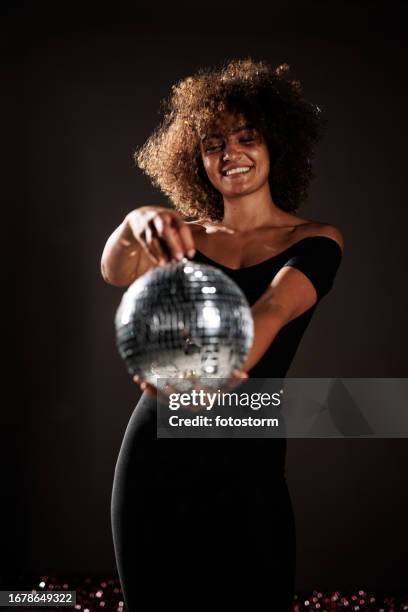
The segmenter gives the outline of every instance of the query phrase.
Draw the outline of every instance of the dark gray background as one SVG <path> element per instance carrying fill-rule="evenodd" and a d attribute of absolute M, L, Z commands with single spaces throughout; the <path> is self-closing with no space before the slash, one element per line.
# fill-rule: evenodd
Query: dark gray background
<path fill-rule="evenodd" d="M 133 165 L 132 153 L 157 125 L 159 102 L 174 82 L 200 68 L 233 58 L 249 56 L 292 65 L 293 75 L 303 82 L 305 95 L 323 109 L 330 125 L 316 157 L 316 181 L 300 214 L 339 225 L 346 238 L 345 256 L 334 289 L 321 303 L 301 345 L 290 372 L 291 376 L 407 377 L 405 312 L 407 308 L 405 235 L 407 226 L 406 115 L 406 57 L 401 3 L 371 2 L 301 2 L 236 4 L 219 2 L 136 5 L 132 15 L 116 3 L 106 10 L 95 4 L 56 6 L 54 12 L 39 3 L 14 3 L 8 10 L 6 39 L 11 83 L 4 119 L 11 136 L 6 152 L 3 195 L 6 201 L 7 273 L 4 278 L 6 297 L 18 292 L 11 319 L 4 323 L 4 336 L 13 335 L 16 354 L 8 362 L 17 373 L 11 395 L 1 411 L 2 463 L 4 479 L 2 554 L 3 574 L 21 571 L 111 571 L 115 569 L 109 514 L 113 471 L 124 430 L 139 395 L 119 359 L 114 346 L 113 318 L 122 290 L 105 285 L 98 272 L 101 253 L 107 237 L 129 210 L 143 204 L 167 204 Z M 288 440 L 287 475 L 296 514 L 298 546 L 298 590 L 314 587 L 400 589 L 407 585 L 407 440 Z"/>

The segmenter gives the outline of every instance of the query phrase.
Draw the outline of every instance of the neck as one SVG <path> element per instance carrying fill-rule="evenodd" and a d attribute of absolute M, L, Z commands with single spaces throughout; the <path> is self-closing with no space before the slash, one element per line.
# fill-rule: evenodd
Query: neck
<path fill-rule="evenodd" d="M 255 230 L 261 227 L 270 226 L 279 226 L 284 225 L 287 220 L 288 214 L 277 206 L 273 201 L 268 184 L 263 191 L 258 190 L 255 192 L 241 197 L 229 198 L 224 196 L 224 215 L 221 224 L 234 231 L 238 232 Z"/>

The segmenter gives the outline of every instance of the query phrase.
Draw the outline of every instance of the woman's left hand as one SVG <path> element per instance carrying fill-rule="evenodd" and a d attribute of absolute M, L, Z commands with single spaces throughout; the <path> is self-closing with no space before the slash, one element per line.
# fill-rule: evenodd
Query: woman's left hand
<path fill-rule="evenodd" d="M 226 383 L 223 387 L 223 391 L 228 391 L 235 388 L 245 380 L 248 378 L 248 374 L 243 370 L 236 369 L 232 372 L 231 377 L 227 379 Z M 162 392 L 159 392 L 157 388 L 153 385 L 144 381 L 140 376 L 136 375 L 133 377 L 133 381 L 137 384 L 139 384 L 141 390 L 146 392 L 153 397 L 157 399 Z M 195 390 L 200 391 L 200 386 L 195 387 Z M 171 392 L 177 392 L 174 388 Z"/>

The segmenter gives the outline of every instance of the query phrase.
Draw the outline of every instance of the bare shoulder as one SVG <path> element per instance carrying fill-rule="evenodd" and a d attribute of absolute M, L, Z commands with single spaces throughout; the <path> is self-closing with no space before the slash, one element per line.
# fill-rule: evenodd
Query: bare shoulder
<path fill-rule="evenodd" d="M 325 236 L 332 239 L 337 242 L 342 250 L 344 249 L 344 239 L 343 235 L 341 231 L 336 225 L 318 222 L 316 221 L 307 221 L 306 223 L 299 225 L 297 229 L 299 238 L 302 238 L 310 236 Z"/>

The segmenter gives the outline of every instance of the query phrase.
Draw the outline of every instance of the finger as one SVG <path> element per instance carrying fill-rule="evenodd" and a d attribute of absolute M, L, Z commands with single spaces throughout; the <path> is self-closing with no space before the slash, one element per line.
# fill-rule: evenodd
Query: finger
<path fill-rule="evenodd" d="M 133 381 L 141 387 L 145 384 L 145 382 L 143 378 L 139 375 L 134 375 L 133 377 Z"/>
<path fill-rule="evenodd" d="M 140 387 L 142 391 L 146 391 L 152 394 L 155 394 L 155 387 L 152 385 L 148 383 L 139 375 L 134 375 L 133 377 L 133 381 L 140 386 Z"/>
<path fill-rule="evenodd" d="M 161 249 L 164 254 L 164 255 L 166 262 L 171 262 L 173 259 L 173 255 L 171 250 L 169 246 L 166 242 L 166 238 L 160 237 L 158 239 L 160 246 Z"/>
<path fill-rule="evenodd" d="M 246 379 L 248 378 L 248 374 L 246 371 L 237 369 L 232 372 L 232 377 L 235 378 L 242 379 Z"/>
<path fill-rule="evenodd" d="M 151 261 L 156 265 L 160 265 L 160 260 L 152 253 L 149 247 L 146 242 L 146 230 L 142 233 L 141 238 L 141 240 L 139 241 L 142 247 L 142 248 Z"/>
<path fill-rule="evenodd" d="M 160 265 L 164 265 L 170 261 L 171 259 L 163 247 L 163 243 L 157 238 L 153 238 L 150 244 L 150 249 L 153 254 L 158 260 Z"/>
<path fill-rule="evenodd" d="M 148 226 L 151 233 L 151 242 L 156 256 L 163 260 L 163 264 L 167 261 L 171 261 L 172 255 L 170 250 L 168 246 L 163 238 L 163 231 L 165 227 L 165 223 L 162 218 L 158 215 L 150 221 Z M 168 224 L 170 224 L 171 219 L 169 218 Z"/>
<path fill-rule="evenodd" d="M 169 225 L 165 225 L 164 230 L 163 228 L 162 238 L 166 243 L 171 252 L 172 257 L 179 261 L 184 257 L 184 247 L 176 229 Z"/>
<path fill-rule="evenodd" d="M 160 249 L 163 254 L 165 261 L 171 261 L 173 257 L 173 253 L 170 247 L 166 241 L 167 239 L 164 235 L 164 231 L 166 227 L 171 227 L 171 223 L 172 219 L 171 215 L 167 213 L 161 213 L 153 218 L 151 221 L 155 234 L 158 239 Z"/>
<path fill-rule="evenodd" d="M 154 226 L 158 236 L 161 236 L 163 232 L 165 224 L 166 223 L 170 225 L 171 224 L 171 220 L 169 216 L 166 216 L 164 213 L 156 215 L 152 220 L 152 223 Z"/>
<path fill-rule="evenodd" d="M 170 240 L 168 248 L 170 248 L 171 255 L 177 259 L 180 259 L 187 254 L 191 257 L 194 255 L 195 251 L 194 243 L 191 230 L 184 222 L 178 214 L 174 211 L 170 211 L 156 216 L 152 219 L 152 223 L 157 231 L 157 235 L 165 240 Z M 172 240 L 175 242 L 172 244 Z"/>
<path fill-rule="evenodd" d="M 148 383 L 144 382 L 142 382 L 140 386 L 143 391 L 150 395 L 154 398 L 157 398 L 158 393 L 156 388 L 152 385 Z"/>
<path fill-rule="evenodd" d="M 178 213 L 173 213 L 171 225 L 176 231 L 181 243 L 183 250 L 189 257 L 193 257 L 195 253 L 195 246 L 192 232 L 190 228 L 184 221 Z"/>
<path fill-rule="evenodd" d="M 176 225 L 182 244 L 184 248 L 184 252 L 186 252 L 189 257 L 193 257 L 195 253 L 195 246 L 193 237 L 191 229 L 180 219 L 175 219 L 174 222 Z"/>
<path fill-rule="evenodd" d="M 145 230 L 145 238 L 147 246 L 150 252 L 157 262 L 162 263 L 166 263 L 166 258 L 165 254 L 161 248 L 160 243 L 157 236 L 157 232 L 154 226 L 152 228 L 149 224 Z"/>

